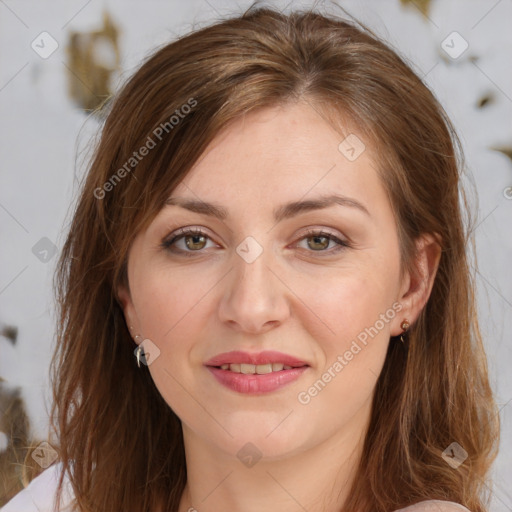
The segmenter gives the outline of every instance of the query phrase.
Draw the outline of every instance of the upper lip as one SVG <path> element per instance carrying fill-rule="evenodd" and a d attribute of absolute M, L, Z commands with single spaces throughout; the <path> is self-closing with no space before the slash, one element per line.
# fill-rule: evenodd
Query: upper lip
<path fill-rule="evenodd" d="M 310 366 L 305 362 L 300 360 L 290 355 L 275 351 L 264 351 L 257 353 L 250 353 L 242 351 L 232 351 L 230 352 L 222 353 L 215 356 L 205 363 L 206 366 L 219 366 L 232 363 L 260 365 L 272 363 L 282 363 L 286 365 L 295 367 Z"/>

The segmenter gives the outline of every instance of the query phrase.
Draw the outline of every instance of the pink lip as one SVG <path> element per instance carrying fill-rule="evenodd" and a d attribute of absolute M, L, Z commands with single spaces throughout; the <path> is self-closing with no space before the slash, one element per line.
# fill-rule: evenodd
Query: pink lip
<path fill-rule="evenodd" d="M 234 391 L 241 393 L 252 394 L 260 394 L 274 391 L 299 378 L 300 375 L 310 367 L 306 366 L 264 374 L 260 374 L 248 375 L 220 369 L 216 367 L 208 366 L 208 369 L 220 383 Z"/>
<path fill-rule="evenodd" d="M 300 360 L 292 356 L 276 351 L 265 351 L 258 353 L 251 353 L 240 351 L 232 351 L 217 355 L 206 362 L 205 365 L 211 367 L 219 367 L 224 364 L 236 363 L 241 364 L 243 363 L 248 364 L 259 365 L 271 363 L 282 363 L 288 366 L 298 367 L 309 366 L 306 362 Z"/>
<path fill-rule="evenodd" d="M 300 377 L 309 367 L 307 363 L 287 354 L 275 351 L 265 351 L 258 353 L 251 353 L 240 351 L 233 351 L 220 354 L 212 358 L 205 363 L 208 369 L 220 383 L 234 391 L 249 394 L 258 394 L 270 392 L 279 389 Z M 220 365 L 233 363 L 260 365 L 272 363 L 281 363 L 288 366 L 292 366 L 292 369 L 284 370 L 277 372 L 273 372 L 266 374 L 257 374 L 249 375 L 221 369 Z"/>

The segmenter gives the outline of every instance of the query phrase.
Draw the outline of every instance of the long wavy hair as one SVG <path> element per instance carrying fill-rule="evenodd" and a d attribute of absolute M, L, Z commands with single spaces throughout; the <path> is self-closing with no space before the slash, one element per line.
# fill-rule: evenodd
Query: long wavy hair
<path fill-rule="evenodd" d="M 439 238 L 442 252 L 430 298 L 408 333 L 408 351 L 392 338 L 376 388 L 363 453 L 343 512 L 388 512 L 429 498 L 459 502 L 474 512 L 485 512 L 489 499 L 485 478 L 498 450 L 499 419 L 488 377 L 487 364 L 477 319 L 474 270 L 466 249 L 474 249 L 472 212 L 461 182 L 465 168 L 461 144 L 440 103 L 405 59 L 364 25 L 345 16 L 296 9 L 286 14 L 255 3 L 242 14 L 196 30 L 164 46 L 148 57 L 113 99 L 79 193 L 54 280 L 59 312 L 56 349 L 52 363 L 53 400 L 52 429 L 58 439 L 61 460 L 73 487 L 78 509 L 83 512 L 118 511 L 150 512 L 160 507 L 177 512 L 187 477 L 181 422 L 156 389 L 149 372 L 137 370 L 133 344 L 116 291 L 121 283 L 127 286 L 127 257 L 133 238 L 153 220 L 167 198 L 223 127 L 251 111 L 305 100 L 339 130 L 347 118 L 357 126 L 371 150 L 394 212 L 399 238 L 402 269 L 414 272 L 414 241 L 427 232 Z M 456 441 L 469 455 L 457 469 L 446 463 L 441 453 Z"/>

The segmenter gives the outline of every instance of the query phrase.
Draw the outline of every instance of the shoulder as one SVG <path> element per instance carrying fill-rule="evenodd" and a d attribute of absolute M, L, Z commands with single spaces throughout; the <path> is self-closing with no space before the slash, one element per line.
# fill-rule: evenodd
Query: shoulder
<path fill-rule="evenodd" d="M 0 512 L 53 512 L 57 489 L 60 476 L 62 469 L 62 465 L 57 463 L 48 468 L 30 482 L 28 486 L 20 492 L 5 505 L 0 510 Z M 70 482 L 65 476 L 61 502 L 58 511 L 61 512 L 73 512 L 71 505 L 73 498 Z"/>
<path fill-rule="evenodd" d="M 426 500 L 407 507 L 394 512 L 470 512 L 467 508 L 460 504 L 453 502 L 446 501 L 440 500 Z"/>

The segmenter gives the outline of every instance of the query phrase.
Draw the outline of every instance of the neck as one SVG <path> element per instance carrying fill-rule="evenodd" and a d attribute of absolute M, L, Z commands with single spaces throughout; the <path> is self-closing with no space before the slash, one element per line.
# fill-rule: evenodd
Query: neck
<path fill-rule="evenodd" d="M 352 485 L 361 455 L 370 414 L 370 401 L 359 412 L 364 419 L 359 418 L 346 428 L 311 446 L 300 448 L 293 453 L 271 458 L 263 457 L 252 466 L 245 466 L 237 457 L 227 453 L 197 435 L 183 424 L 183 428 L 187 465 L 187 483 L 180 503 L 179 512 L 216 512 L 220 510 L 227 510 L 248 512 L 294 510 L 306 510 L 310 512 L 337 512 L 342 508 Z"/>

